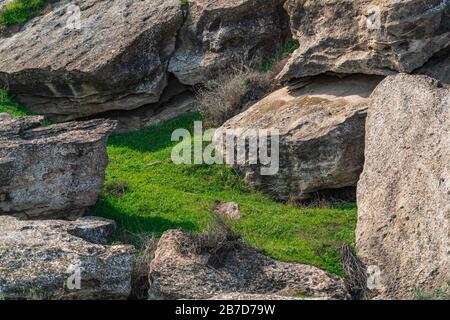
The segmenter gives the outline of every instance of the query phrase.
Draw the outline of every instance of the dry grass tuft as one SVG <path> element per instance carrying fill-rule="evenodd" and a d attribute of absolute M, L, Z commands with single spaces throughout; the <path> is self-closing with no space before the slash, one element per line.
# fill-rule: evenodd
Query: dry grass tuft
<path fill-rule="evenodd" d="M 346 284 L 349 291 L 353 299 L 358 300 L 367 300 L 369 297 L 369 290 L 367 287 L 367 280 L 368 276 L 364 265 L 353 253 L 348 245 L 342 245 L 341 250 L 341 260 L 342 268 L 346 275 Z"/>
<path fill-rule="evenodd" d="M 226 121 L 246 109 L 254 102 L 258 100 L 270 92 L 273 87 L 273 78 L 271 73 L 264 73 L 253 70 L 251 68 L 241 65 L 240 67 L 232 69 L 230 73 L 218 75 L 215 79 L 207 82 L 204 87 L 198 90 L 199 111 L 203 115 L 210 126 L 220 126 Z"/>
<path fill-rule="evenodd" d="M 149 281 L 148 274 L 149 274 L 150 264 L 154 257 L 158 242 L 157 238 L 153 235 L 148 236 L 140 235 L 132 235 L 136 243 L 136 238 L 140 238 L 140 246 L 139 250 L 140 254 L 136 256 L 135 260 L 135 264 L 132 275 L 131 282 L 132 291 L 129 299 L 138 300 L 148 300 Z"/>

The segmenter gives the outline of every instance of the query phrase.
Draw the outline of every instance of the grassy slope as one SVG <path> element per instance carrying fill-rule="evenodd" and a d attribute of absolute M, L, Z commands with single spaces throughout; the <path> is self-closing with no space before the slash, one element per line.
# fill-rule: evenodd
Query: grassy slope
<path fill-rule="evenodd" d="M 237 224 L 237 228 L 248 243 L 263 250 L 267 254 L 280 260 L 301 262 L 315 265 L 336 273 L 340 273 L 338 248 L 342 242 L 353 243 L 356 219 L 356 209 L 354 205 L 339 208 L 321 209 L 303 209 L 279 203 L 246 186 L 232 170 L 224 166 L 208 166 L 174 165 L 170 160 L 171 150 L 174 144 L 170 140 L 172 131 L 177 128 L 192 128 L 193 121 L 199 119 L 199 115 L 189 115 L 161 125 L 126 134 L 111 137 L 108 144 L 110 164 L 107 170 L 107 186 L 128 185 L 126 194 L 120 195 L 114 192 L 105 193 L 91 213 L 117 220 L 120 229 L 135 233 L 155 233 L 159 235 L 167 229 L 180 228 L 196 231 L 204 230 L 209 220 L 210 213 L 216 201 L 236 201 L 241 205 L 245 218 Z"/>

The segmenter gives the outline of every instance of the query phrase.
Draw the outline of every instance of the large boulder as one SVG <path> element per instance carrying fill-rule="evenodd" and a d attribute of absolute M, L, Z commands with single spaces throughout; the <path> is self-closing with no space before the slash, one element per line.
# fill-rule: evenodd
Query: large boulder
<path fill-rule="evenodd" d="M 0 87 L 6 88 L 33 111 L 51 116 L 57 120 L 66 120 L 90 115 L 110 110 L 124 109 L 129 110 L 151 103 L 157 102 L 167 83 L 168 76 L 167 69 L 168 61 L 175 48 L 176 35 L 183 22 L 183 14 L 179 0 L 108 1 L 86 0 L 59 1 L 44 14 L 33 19 L 22 27 L 18 32 L 0 39 Z"/>
<path fill-rule="evenodd" d="M 450 1 L 446 0 L 325 0 L 321 1 L 311 0 L 286 0 L 285 7 L 290 17 L 293 36 L 300 41 L 300 46 L 282 72 L 279 77 L 285 80 L 320 74 L 326 72 L 388 75 L 397 71 L 409 73 L 420 67 L 432 56 L 450 45 Z"/>
<path fill-rule="evenodd" d="M 288 18 L 283 8 L 284 0 L 190 0 L 187 18 L 185 23 L 179 32 L 177 49 L 170 61 L 169 70 L 183 83 L 192 85 L 205 82 L 221 69 L 252 60 L 256 63 L 270 60 L 285 41 L 289 35 Z"/>
<path fill-rule="evenodd" d="M 342 280 L 315 267 L 300 264 L 279 262 L 265 256 L 244 245 L 240 240 L 228 239 L 224 241 L 218 241 L 215 237 L 205 234 L 193 234 L 184 232 L 180 230 L 169 230 L 161 238 L 150 266 L 150 287 L 149 296 L 154 299 L 209 299 L 222 294 L 270 294 L 299 297 L 312 297 L 326 299 L 343 299 L 347 297 L 346 289 Z"/>
<path fill-rule="evenodd" d="M 445 88 L 437 81 L 426 76 L 416 76 L 400 74 L 385 79 L 373 93 L 367 121 L 365 159 L 364 171 L 358 186 L 357 252 L 367 267 L 374 266 L 373 271 L 379 268 L 381 277 L 375 281 L 379 283 L 380 296 L 387 298 L 414 299 L 417 293 L 431 293 L 440 288 L 445 288 L 450 274 L 449 258 L 450 192 L 450 88 Z"/>
<path fill-rule="evenodd" d="M 273 174 L 265 175 L 261 169 L 266 167 L 258 160 L 258 164 L 250 163 L 248 155 L 245 162 L 233 163 L 252 185 L 280 199 L 304 200 L 317 192 L 330 190 L 334 192 L 347 187 L 355 187 L 363 168 L 364 158 L 364 142 L 366 110 L 369 96 L 382 78 L 375 76 L 356 76 L 341 78 L 324 76 L 295 86 L 283 88 L 271 94 L 245 111 L 225 123 L 219 130 L 215 142 L 226 160 L 233 155 L 230 148 L 221 148 L 221 135 L 227 139 L 236 136 L 234 150 L 238 149 L 240 144 L 253 134 L 252 130 L 279 130 L 279 170 Z"/>
<path fill-rule="evenodd" d="M 43 120 L 42 116 L 34 116 L 15 118 L 3 113 L 0 117 L 0 215 L 11 215 L 22 218 L 38 219 L 57 218 L 71 219 L 83 215 L 86 209 L 95 204 L 98 197 L 102 191 L 105 174 L 105 168 L 108 162 L 106 150 L 106 140 L 108 136 L 115 128 L 115 122 L 107 120 L 95 120 L 83 122 L 72 122 L 47 126 L 40 126 Z"/>
<path fill-rule="evenodd" d="M 40 221 L 22 221 L 12 217 L 0 216 L 0 297 L 8 299 L 125 299 L 129 296 L 131 289 L 131 277 L 134 261 L 134 248 L 126 245 L 106 245 L 114 232 L 115 226 L 114 222 L 106 219 L 90 217 L 82 218 L 76 221 L 58 221 L 54 220 Z"/>

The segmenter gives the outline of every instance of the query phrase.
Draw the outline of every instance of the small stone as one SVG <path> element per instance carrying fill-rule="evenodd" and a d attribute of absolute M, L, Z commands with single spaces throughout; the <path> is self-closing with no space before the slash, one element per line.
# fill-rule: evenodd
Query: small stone
<path fill-rule="evenodd" d="M 234 202 L 231 202 L 227 203 L 222 203 L 216 206 L 215 210 L 214 210 L 216 213 L 228 218 L 232 220 L 233 221 L 237 221 L 241 219 L 242 219 L 242 215 L 239 204 L 238 204 Z"/>

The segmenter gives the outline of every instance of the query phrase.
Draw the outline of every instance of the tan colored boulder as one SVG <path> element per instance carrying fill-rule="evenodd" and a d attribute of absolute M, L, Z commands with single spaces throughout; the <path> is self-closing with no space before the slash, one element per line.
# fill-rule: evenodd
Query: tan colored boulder
<path fill-rule="evenodd" d="M 204 234 L 193 234 L 178 230 L 170 230 L 163 234 L 158 244 L 155 256 L 151 263 L 149 276 L 150 282 L 149 298 L 154 299 L 207 299 L 224 294 L 257 294 L 262 295 L 269 294 L 285 296 L 301 296 L 326 299 L 347 299 L 347 292 L 341 279 L 315 267 L 301 264 L 280 262 L 267 257 L 244 245 L 239 239 L 217 239 L 212 236 Z"/>
<path fill-rule="evenodd" d="M 364 171 L 358 185 L 358 196 L 357 253 L 367 267 L 372 266 L 372 270 L 380 270 L 380 278 L 374 280 L 381 297 L 397 299 L 414 299 L 420 293 L 431 293 L 442 288 L 448 288 L 447 282 L 450 278 L 449 248 L 450 238 L 449 228 L 450 222 L 450 89 L 442 87 L 439 82 L 426 76 L 418 76 L 399 74 L 385 79 L 373 93 L 367 121 L 365 159 Z"/>
<path fill-rule="evenodd" d="M 106 151 L 106 140 L 108 136 L 115 128 L 115 122 L 107 120 L 95 120 L 83 122 L 72 122 L 47 126 L 41 126 L 44 117 L 36 116 L 13 118 L 4 113 L 0 118 L 0 215 L 11 215 L 24 219 L 42 219 L 55 218 L 72 219 L 82 216 L 88 207 L 93 206 L 102 191 L 108 157 Z"/>
<path fill-rule="evenodd" d="M 233 165 L 241 171 L 252 185 L 282 200 L 294 199 L 303 200 L 318 192 L 329 190 L 335 191 L 348 187 L 355 187 L 363 167 L 364 159 L 364 142 L 366 110 L 369 96 L 382 78 L 374 76 L 356 76 L 341 78 L 325 76 L 299 84 L 295 87 L 285 87 L 269 95 L 245 111 L 225 123 L 220 129 L 223 135 L 228 136 L 236 134 L 233 130 L 240 130 L 237 141 L 241 141 L 255 129 L 279 130 L 279 169 L 274 175 L 263 175 L 261 161 L 256 164 L 250 164 L 247 157 L 246 162 Z M 227 160 L 229 151 L 225 148 L 222 153 Z"/>
<path fill-rule="evenodd" d="M 411 72 L 425 64 L 432 56 L 450 45 L 450 1 L 446 0 L 328 0 L 286 0 L 285 7 L 290 17 L 292 34 L 300 43 L 300 47 L 293 55 L 280 76 L 284 80 L 315 75 L 327 72 L 388 75 L 397 72 Z"/>

